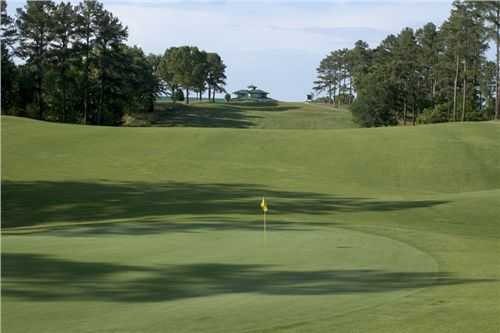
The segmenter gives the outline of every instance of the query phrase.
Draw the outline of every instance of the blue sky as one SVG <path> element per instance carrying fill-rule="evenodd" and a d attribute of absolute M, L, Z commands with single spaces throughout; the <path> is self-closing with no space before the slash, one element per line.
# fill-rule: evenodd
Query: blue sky
<path fill-rule="evenodd" d="M 448 17 L 451 6 L 451 1 L 334 1 L 165 1 L 108 0 L 104 2 L 105 8 L 117 15 L 123 23 L 129 27 L 129 37 L 128 44 L 141 46 L 146 53 L 161 53 L 170 46 L 193 45 L 205 50 L 220 53 L 227 66 L 227 91 L 235 91 L 251 83 L 271 93 L 271 97 L 282 100 L 297 101 L 304 100 L 315 78 L 315 69 L 323 57 L 331 51 L 340 48 L 351 47 L 358 38 L 367 41 L 371 47 L 376 46 L 388 33 L 397 33 L 405 26 L 417 28 L 428 22 L 440 24 Z M 8 1 L 10 12 L 23 5 L 25 1 Z"/>

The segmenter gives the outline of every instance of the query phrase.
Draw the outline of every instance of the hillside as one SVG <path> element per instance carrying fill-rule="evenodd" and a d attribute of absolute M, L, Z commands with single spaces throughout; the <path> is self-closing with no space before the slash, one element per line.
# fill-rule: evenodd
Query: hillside
<path fill-rule="evenodd" d="M 332 129 L 321 110 L 284 110 L 283 112 L 242 110 L 245 117 L 255 115 L 253 128 L 197 128 L 191 123 L 187 127 L 117 128 L 57 124 L 2 116 L 2 328 L 9 332 L 66 332 L 70 326 L 83 331 L 211 332 L 232 331 L 279 332 L 320 331 L 400 332 L 403 324 L 407 332 L 498 331 L 500 277 L 498 255 L 500 247 L 500 122 L 431 125 L 404 128 Z M 269 203 L 269 232 L 263 238 L 259 202 L 264 195 Z M 305 112 L 317 112 L 322 121 L 304 122 Z"/>
<path fill-rule="evenodd" d="M 358 127 L 353 121 L 351 112 L 344 108 L 336 108 L 323 104 L 310 104 L 298 102 L 278 102 L 274 105 L 241 105 L 234 103 L 219 102 L 215 103 L 193 101 L 190 105 L 182 104 L 174 104 L 167 102 L 158 102 L 153 113 L 134 114 L 127 119 L 129 126 L 157 126 L 180 127 L 254 128 L 269 129 L 316 129 L 351 128 Z"/>

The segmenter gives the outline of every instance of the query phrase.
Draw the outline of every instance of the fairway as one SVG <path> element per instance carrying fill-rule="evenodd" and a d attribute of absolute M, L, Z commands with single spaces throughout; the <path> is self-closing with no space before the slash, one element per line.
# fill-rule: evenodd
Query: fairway
<path fill-rule="evenodd" d="M 488 122 L 367 129 L 349 128 L 349 118 L 336 122 L 334 112 L 347 112 L 340 117 L 350 117 L 347 111 L 320 110 L 320 105 L 279 112 L 244 109 L 242 117 L 259 116 L 252 126 L 231 126 L 222 122 L 200 127 L 191 118 L 173 127 L 121 128 L 59 124 L 2 116 L 2 329 L 6 332 L 463 332 L 498 332 L 500 325 L 500 122 Z M 263 196 L 269 204 L 268 231 L 264 235 L 259 204 Z M 309 112 L 315 112 L 322 121 L 303 122 Z"/>
<path fill-rule="evenodd" d="M 129 126 L 189 127 L 244 128 L 275 129 L 322 129 L 345 128 L 354 128 L 359 126 L 353 121 L 351 112 L 345 107 L 334 107 L 328 104 L 295 102 L 277 102 L 271 105 L 249 105 L 234 103 L 214 103 L 196 101 L 189 105 L 158 102 L 154 113 L 148 113 L 136 114 L 130 122 Z"/>

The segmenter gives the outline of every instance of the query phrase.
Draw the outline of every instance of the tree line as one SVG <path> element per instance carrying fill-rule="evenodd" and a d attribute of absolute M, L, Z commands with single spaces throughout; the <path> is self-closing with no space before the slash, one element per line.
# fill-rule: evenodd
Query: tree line
<path fill-rule="evenodd" d="M 129 30 L 98 1 L 87 0 L 76 5 L 64 2 L 44 1 L 28 1 L 23 8 L 18 8 L 15 17 L 8 16 L 6 0 L 1 0 L 1 50 L 2 60 L 1 93 L 2 113 L 54 121 L 91 124 L 120 125 L 125 113 L 153 111 L 155 102 L 160 95 L 170 96 L 173 101 L 184 99 L 183 88 L 188 103 L 190 90 L 197 93 L 199 97 L 208 89 L 213 101 L 217 92 L 224 92 L 225 66 L 219 54 L 206 52 L 194 47 L 185 46 L 168 48 L 163 55 L 147 54 L 139 47 L 126 45 Z"/>
<path fill-rule="evenodd" d="M 321 61 L 317 69 L 318 77 L 314 87 L 315 91 L 327 93 L 326 99 L 329 103 L 340 104 L 352 104 L 352 110 L 356 120 L 364 126 L 382 126 L 422 122 L 421 123 L 499 119 L 500 115 L 499 59 L 500 23 L 500 2 L 492 1 L 454 1 L 448 18 L 439 28 L 431 22 L 416 30 L 405 28 L 397 35 L 389 35 L 375 48 L 371 49 L 365 41 L 357 41 L 352 49 L 343 49 L 332 52 Z M 491 40 L 496 47 L 496 61 L 489 61 L 485 55 Z"/>

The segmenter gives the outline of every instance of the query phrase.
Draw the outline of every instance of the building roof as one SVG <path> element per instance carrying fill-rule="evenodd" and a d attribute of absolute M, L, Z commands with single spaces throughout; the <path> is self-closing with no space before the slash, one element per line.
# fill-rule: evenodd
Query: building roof
<path fill-rule="evenodd" d="M 244 89 L 238 90 L 233 92 L 233 94 L 238 95 L 244 95 L 248 96 L 248 95 L 256 97 L 254 96 L 259 95 L 265 95 L 269 94 L 268 92 L 258 89 L 256 89 L 256 87 L 252 85 L 248 87 L 252 89 Z"/>
<path fill-rule="evenodd" d="M 256 90 L 250 90 L 249 93 L 251 94 L 255 93 L 262 94 L 269 94 L 268 92 L 258 89 L 254 89 Z"/>

